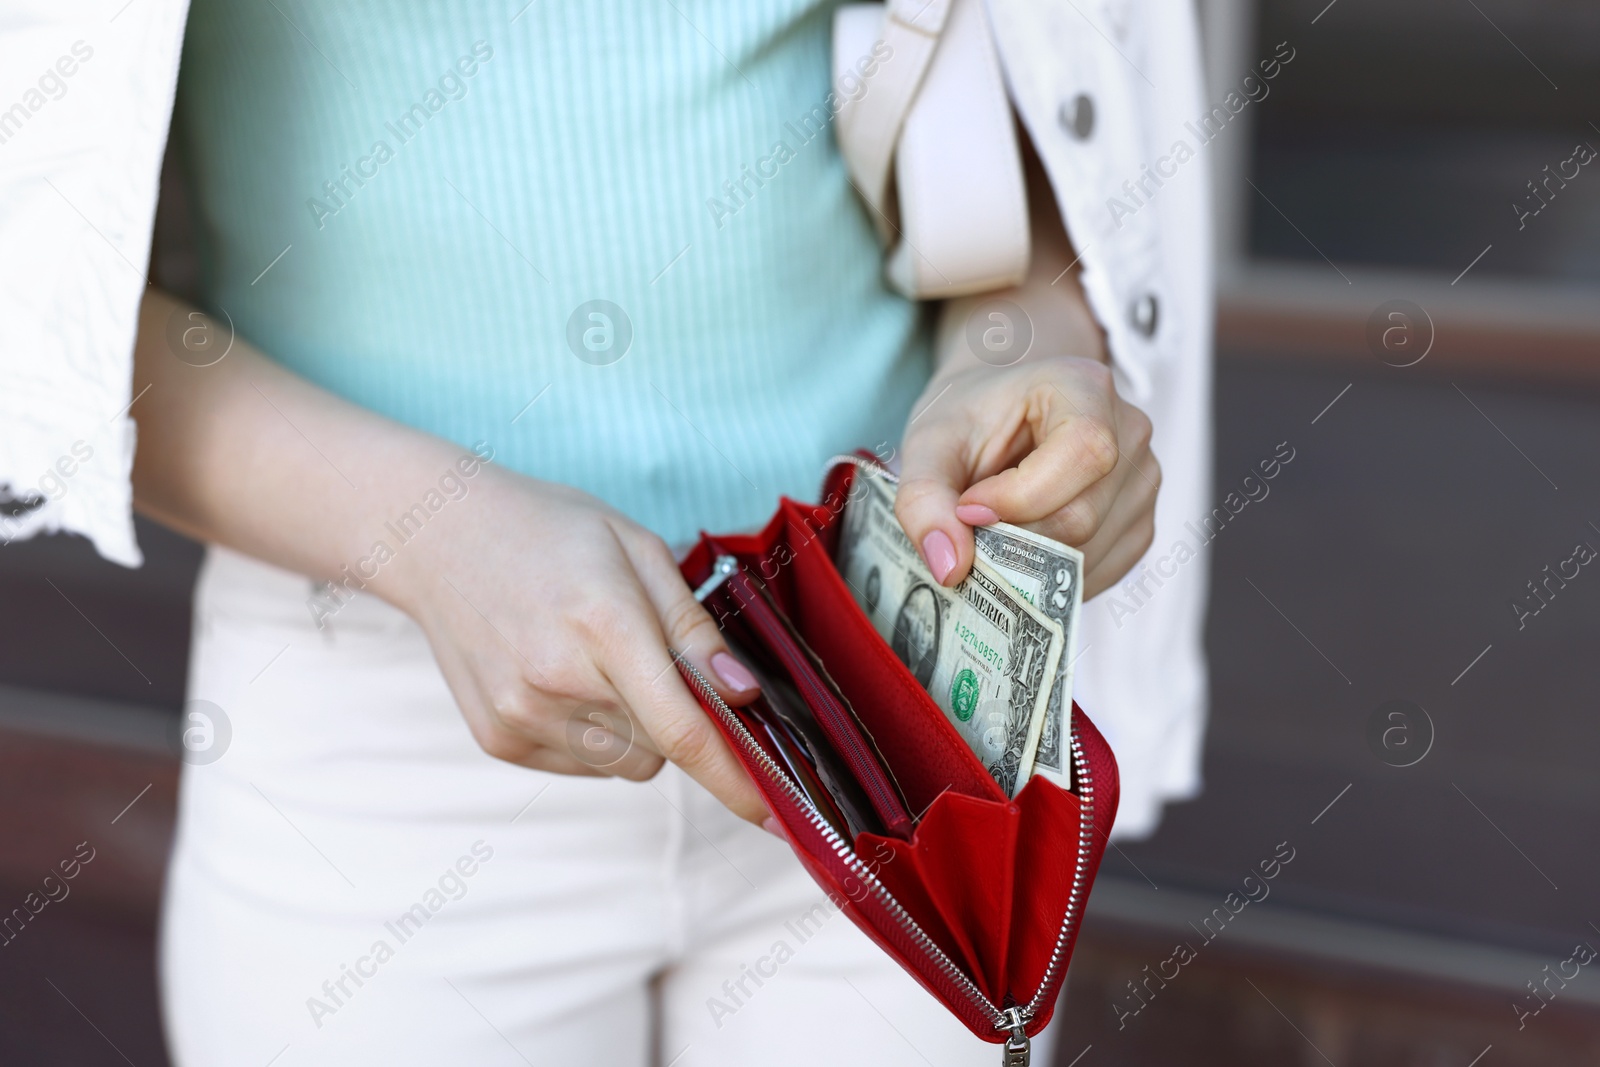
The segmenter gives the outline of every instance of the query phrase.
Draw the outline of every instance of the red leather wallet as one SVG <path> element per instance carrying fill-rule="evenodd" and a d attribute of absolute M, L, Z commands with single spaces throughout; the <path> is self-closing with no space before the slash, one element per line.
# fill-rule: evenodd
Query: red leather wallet
<path fill-rule="evenodd" d="M 830 470 L 819 506 L 784 499 L 766 527 L 755 535 L 703 536 L 680 568 L 692 587 L 708 582 L 719 557 L 737 559 L 743 579 L 758 578 L 799 639 L 847 700 L 903 796 L 906 809 L 921 816 L 905 837 L 859 832 L 853 841 L 840 834 L 699 672 L 680 657 L 679 669 L 754 781 L 803 865 L 836 905 L 981 1039 L 1005 1045 L 1006 1064 L 1026 1064 L 1029 1039 L 1049 1022 L 1078 932 L 1079 922 L 1115 814 L 1119 782 L 1113 754 L 1087 717 L 1073 705 L 1071 737 L 1075 793 L 1036 777 L 1009 800 L 863 613 L 833 563 L 837 526 L 858 470 L 845 463 Z M 808 693 L 807 702 L 820 719 L 834 712 Z M 776 632 L 763 627 L 763 638 L 783 642 Z M 781 659 L 795 650 L 774 647 Z"/>

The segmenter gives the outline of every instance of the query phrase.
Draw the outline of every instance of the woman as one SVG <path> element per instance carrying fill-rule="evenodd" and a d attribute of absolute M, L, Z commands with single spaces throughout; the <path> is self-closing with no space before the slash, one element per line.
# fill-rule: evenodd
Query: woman
<path fill-rule="evenodd" d="M 1033 318 L 1036 355 L 1005 369 L 979 362 L 964 340 L 972 300 L 946 303 L 938 327 L 880 282 L 880 251 L 830 138 L 792 123 L 827 95 L 829 5 L 793 0 L 732 4 L 335 2 L 312 5 L 196 0 L 190 13 L 173 135 L 188 173 L 205 265 L 197 309 L 154 290 L 143 298 L 135 357 L 138 507 L 212 546 L 197 593 L 190 695 L 220 708 L 232 741 L 216 759 L 187 766 L 164 915 L 163 980 L 169 1038 L 179 1064 L 515 1062 L 808 1063 L 839 1053 L 874 1062 L 991 1063 L 996 1050 L 975 1040 L 829 907 L 764 822 L 760 799 L 672 668 L 667 648 L 681 649 L 734 703 L 754 697 L 753 681 L 678 576 L 673 554 L 700 529 L 734 530 L 763 520 L 779 494 L 812 495 L 825 456 L 862 445 L 897 449 L 903 472 L 898 513 L 937 577 L 953 585 L 972 564 L 971 524 L 1024 521 L 1085 549 L 1090 597 L 1125 575 L 1151 544 L 1158 481 L 1148 418 L 1120 394 L 1107 354 L 1137 347 L 1102 304 L 1125 294 L 1116 252 L 1069 243 L 1054 201 L 1081 232 L 1050 145 L 1033 171 L 1034 256 L 1028 282 L 1006 295 Z M 1098 59 L 1105 121 L 1159 124 Z M 1135 30 L 1184 57 L 1179 103 L 1193 97 L 1192 25 L 1170 34 Z M 1158 396 L 1178 382 L 1155 361 L 1132 377 Z M 1032 15 L 995 5 L 1003 50 Z M 776 175 L 752 186 L 742 177 L 758 159 L 779 160 Z M 617 732 L 604 760 L 594 757 L 593 722 Z M 1162 341 L 1193 364 L 1194 338 Z"/>

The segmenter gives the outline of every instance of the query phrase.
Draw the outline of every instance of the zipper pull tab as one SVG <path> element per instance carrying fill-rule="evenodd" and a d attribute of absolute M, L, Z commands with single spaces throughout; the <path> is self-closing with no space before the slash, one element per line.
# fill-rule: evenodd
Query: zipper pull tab
<path fill-rule="evenodd" d="M 1002 1025 L 1011 1031 L 1004 1044 L 1002 1067 L 1029 1067 L 1031 1055 L 1031 1042 L 1025 1032 L 1022 1011 L 1019 1007 L 1010 1007 L 1004 1013 L 1005 1020 Z"/>
<path fill-rule="evenodd" d="M 702 602 L 721 585 L 727 581 L 738 569 L 738 563 L 735 557 L 728 555 L 720 555 L 715 559 L 711 573 L 708 577 L 693 593 L 695 600 Z"/>

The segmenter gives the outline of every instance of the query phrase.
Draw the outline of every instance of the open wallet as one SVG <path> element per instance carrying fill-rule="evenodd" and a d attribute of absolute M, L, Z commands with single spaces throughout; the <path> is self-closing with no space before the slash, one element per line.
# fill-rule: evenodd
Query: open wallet
<path fill-rule="evenodd" d="M 1080 707 L 1072 706 L 1070 738 L 1073 792 L 1036 775 L 1010 799 L 864 614 L 834 563 L 840 519 L 865 459 L 850 459 L 830 466 L 818 506 L 783 498 L 776 514 L 758 534 L 703 535 L 681 564 L 682 573 L 721 628 L 735 654 L 756 673 L 763 695 L 747 708 L 731 708 L 693 666 L 677 655 L 679 670 L 753 780 L 805 869 L 852 921 L 982 1040 L 1004 1044 L 1004 1065 L 1027 1064 L 1030 1040 L 1051 1018 L 1117 806 L 1119 775 L 1110 749 Z"/>

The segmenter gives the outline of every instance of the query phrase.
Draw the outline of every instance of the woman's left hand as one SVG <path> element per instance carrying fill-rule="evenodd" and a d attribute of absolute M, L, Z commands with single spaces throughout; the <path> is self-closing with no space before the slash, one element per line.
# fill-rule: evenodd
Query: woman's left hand
<path fill-rule="evenodd" d="M 1144 413 L 1118 396 L 1109 366 L 1093 358 L 1055 357 L 1000 368 L 979 364 L 959 365 L 935 377 L 919 401 L 903 438 L 901 480 L 896 506 L 899 519 L 939 582 L 952 586 L 968 574 L 974 555 L 973 527 L 1003 521 L 1023 526 L 1083 550 L 1085 557 L 1084 596 L 1089 598 L 1120 580 L 1144 554 L 1153 540 L 1155 502 L 1161 474 L 1150 448 L 1151 422 Z"/>
<path fill-rule="evenodd" d="M 1125 576 L 1151 545 L 1160 469 L 1150 448 L 1152 426 L 1146 414 L 1117 395 L 1104 336 L 1080 282 L 1081 259 L 1070 243 L 1044 169 L 1024 143 L 1032 248 L 1027 278 L 1008 290 L 946 301 L 941 308 L 936 374 L 915 406 L 904 435 L 897 515 L 938 581 L 952 586 L 968 574 L 974 555 L 973 527 L 1003 521 L 1027 527 L 1084 551 L 1084 598 L 1094 596 Z M 991 365 L 973 347 L 992 322 L 1006 327 L 1010 339 L 1023 324 L 1031 341 L 1020 360 L 1006 367 Z M 997 300 L 1010 306 L 999 315 L 1020 316 L 1023 322 L 1001 322 L 996 314 Z"/>

